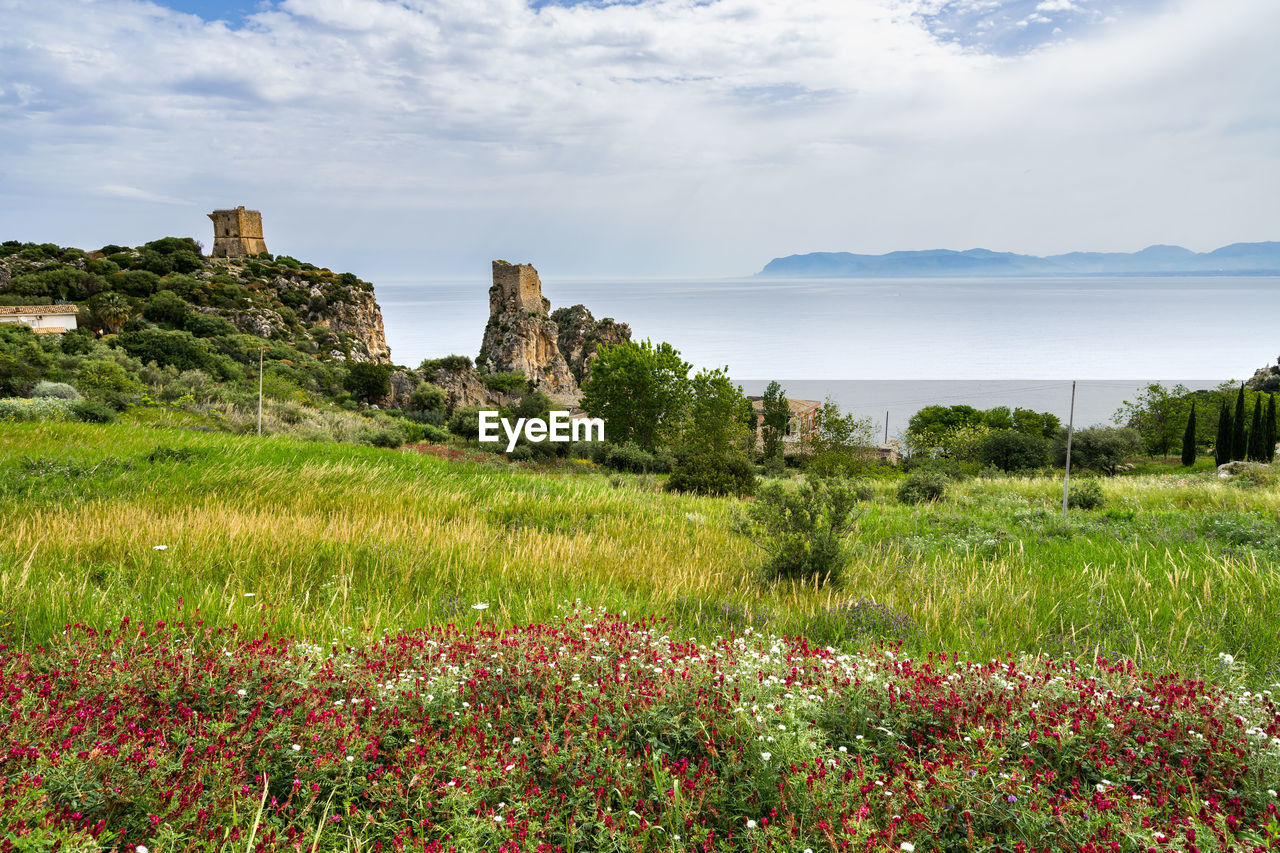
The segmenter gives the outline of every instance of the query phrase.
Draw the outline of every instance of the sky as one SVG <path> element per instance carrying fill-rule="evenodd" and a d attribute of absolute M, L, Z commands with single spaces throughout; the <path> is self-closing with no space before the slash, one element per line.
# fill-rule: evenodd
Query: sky
<path fill-rule="evenodd" d="M 1265 0 L 652 0 L 557 2 L 542 0 L 274 0 L 270 1 L 0 0 L 0 237 L 93 248 L 176 235 L 212 242 L 208 211 L 242 204 L 262 211 L 268 249 L 372 279 L 484 278 L 493 258 L 532 263 L 547 277 L 735 276 L 753 274 L 773 257 L 805 252 L 983 248 L 1041 254 L 1077 250 L 1132 251 L 1157 242 L 1203 251 L 1236 241 L 1280 240 L 1280 2 Z"/>

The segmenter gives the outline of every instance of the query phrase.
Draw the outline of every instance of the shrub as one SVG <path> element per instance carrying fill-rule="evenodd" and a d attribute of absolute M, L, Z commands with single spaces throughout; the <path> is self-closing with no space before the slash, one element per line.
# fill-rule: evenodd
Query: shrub
<path fill-rule="evenodd" d="M 405 430 L 397 423 L 389 421 L 380 421 L 362 427 L 357 431 L 356 438 L 357 442 L 383 448 L 395 448 L 405 444 L 407 438 Z"/>
<path fill-rule="evenodd" d="M 1011 428 L 986 434 L 979 440 L 977 454 L 979 461 L 1007 472 L 1038 468 L 1047 463 L 1049 445 L 1045 439 L 1038 435 L 1031 435 Z"/>
<path fill-rule="evenodd" d="M 55 398 L 10 398 L 0 400 L 0 422 L 9 421 L 45 421 L 68 420 L 71 415 L 71 401 Z"/>
<path fill-rule="evenodd" d="M 418 370 L 425 380 L 433 381 L 437 372 L 457 372 L 471 369 L 473 365 L 470 357 L 455 354 L 436 359 L 423 360 Z"/>
<path fill-rule="evenodd" d="M 479 434 L 479 415 L 480 407 L 472 406 L 455 409 L 447 423 L 449 432 L 468 440 L 478 440 Z"/>
<path fill-rule="evenodd" d="M 88 423 L 105 423 L 113 421 L 116 415 L 114 410 L 100 402 L 86 399 L 81 399 L 73 402 L 70 407 L 70 412 L 75 419 Z"/>
<path fill-rule="evenodd" d="M 487 389 L 500 393 L 515 393 L 526 390 L 528 386 L 528 381 L 522 373 L 514 372 L 484 374 L 481 379 Z"/>
<path fill-rule="evenodd" d="M 857 492 L 847 481 L 836 479 L 809 480 L 797 489 L 790 489 L 779 483 L 766 484 L 760 491 L 755 502 L 733 522 L 735 531 L 753 540 L 768 556 L 764 569 L 770 577 L 836 584 L 850 556 L 843 540 L 857 521 Z"/>
<path fill-rule="evenodd" d="M 509 458 L 514 461 L 530 461 L 535 457 L 531 446 L 527 445 L 517 445 L 509 455 Z"/>
<path fill-rule="evenodd" d="M 162 290 L 151 296 L 143 310 L 143 316 L 155 323 L 165 324 L 178 328 L 183 328 L 186 316 L 189 312 L 186 302 L 171 290 Z"/>
<path fill-rule="evenodd" d="M 906 504 L 914 504 L 939 500 L 945 495 L 948 479 L 937 470 L 925 469 L 912 473 L 900 484 L 897 495 L 900 502 Z"/>
<path fill-rule="evenodd" d="M 655 457 L 635 443 L 630 441 L 619 445 L 610 445 L 604 454 L 602 462 L 605 466 L 618 471 L 625 471 L 635 473 L 646 473 L 653 470 L 655 465 Z"/>
<path fill-rule="evenodd" d="M 412 392 L 409 399 L 409 408 L 416 412 L 444 412 L 447 400 L 447 393 L 440 387 L 428 382 L 422 382 L 417 385 Z"/>
<path fill-rule="evenodd" d="M 1099 484 L 1095 479 L 1081 479 L 1072 483 L 1068 491 L 1068 507 L 1089 510 L 1096 509 L 1105 505 L 1106 501 Z"/>
<path fill-rule="evenodd" d="M 749 460 L 741 454 L 727 454 L 711 452 L 704 452 L 687 455 L 676 461 L 665 487 L 669 491 L 689 492 L 710 495 L 752 495 L 756 488 L 756 478 Z"/>
<path fill-rule="evenodd" d="M 87 361 L 81 364 L 77 376 L 77 386 L 87 396 L 106 403 L 119 411 L 142 392 L 142 385 L 116 362 L 103 359 Z"/>
<path fill-rule="evenodd" d="M 55 398 L 69 400 L 79 399 L 80 395 L 72 385 L 66 383 L 39 381 L 32 390 L 31 396 L 41 398 Z"/>
<path fill-rule="evenodd" d="M 118 341 L 123 349 L 144 363 L 155 361 L 159 366 L 172 365 L 181 371 L 198 369 L 223 378 L 232 378 L 237 371 L 228 358 L 211 350 L 208 342 L 198 338 L 186 331 L 173 331 L 151 328 L 125 332 L 119 335 Z"/>

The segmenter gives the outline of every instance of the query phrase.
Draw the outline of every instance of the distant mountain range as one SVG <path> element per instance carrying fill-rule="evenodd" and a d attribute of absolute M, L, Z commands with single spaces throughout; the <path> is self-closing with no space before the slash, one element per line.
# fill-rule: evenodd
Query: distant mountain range
<path fill-rule="evenodd" d="M 1202 275 L 1211 274 L 1239 275 L 1280 274 L 1280 242 L 1234 243 L 1203 254 L 1174 245 L 1153 245 L 1134 253 L 1075 252 L 1044 257 L 977 249 L 963 251 L 943 250 L 901 251 L 878 255 L 818 252 L 773 259 L 756 275 L 774 277 L 896 277 L 1046 276 L 1108 274 L 1113 275 L 1186 274 Z"/>

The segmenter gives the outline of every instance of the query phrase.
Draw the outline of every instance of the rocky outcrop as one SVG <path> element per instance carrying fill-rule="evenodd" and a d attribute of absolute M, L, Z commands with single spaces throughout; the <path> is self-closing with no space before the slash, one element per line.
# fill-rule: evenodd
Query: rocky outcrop
<path fill-rule="evenodd" d="M 325 310 L 314 320 L 314 325 L 328 329 L 340 337 L 349 336 L 351 345 L 345 354 L 353 362 L 390 363 L 390 350 L 386 342 L 383 320 L 379 307 L 372 292 L 350 290 L 340 301 L 330 302 Z"/>
<path fill-rule="evenodd" d="M 629 324 L 616 322 L 612 317 L 596 321 L 586 306 L 579 304 L 570 307 L 558 309 L 552 313 L 551 318 L 558 328 L 558 346 L 577 382 L 581 384 L 588 378 L 591 364 L 602 345 L 615 345 L 632 340 Z"/>
<path fill-rule="evenodd" d="M 1280 357 L 1275 364 L 1258 369 L 1253 376 L 1246 384 L 1249 389 L 1269 393 L 1275 393 L 1280 392 Z"/>
<path fill-rule="evenodd" d="M 535 269 L 527 264 L 515 265 L 499 260 L 492 264 L 493 281 L 490 291 L 490 317 L 484 333 L 477 368 L 484 373 L 518 372 L 527 378 L 537 389 L 549 394 L 577 394 L 579 384 L 559 348 L 559 329 L 549 316 L 550 303 L 541 293 L 541 284 Z"/>

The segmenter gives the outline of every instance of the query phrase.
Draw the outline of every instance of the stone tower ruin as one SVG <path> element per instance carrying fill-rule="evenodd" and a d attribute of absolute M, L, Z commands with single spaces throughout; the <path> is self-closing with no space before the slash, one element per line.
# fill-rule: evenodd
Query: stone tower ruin
<path fill-rule="evenodd" d="M 254 256 L 267 251 L 263 237 L 261 213 L 255 210 L 248 210 L 242 205 L 232 209 L 215 210 L 207 216 L 214 222 L 214 243 L 210 255 L 214 257 L 238 258 L 248 256 Z"/>

